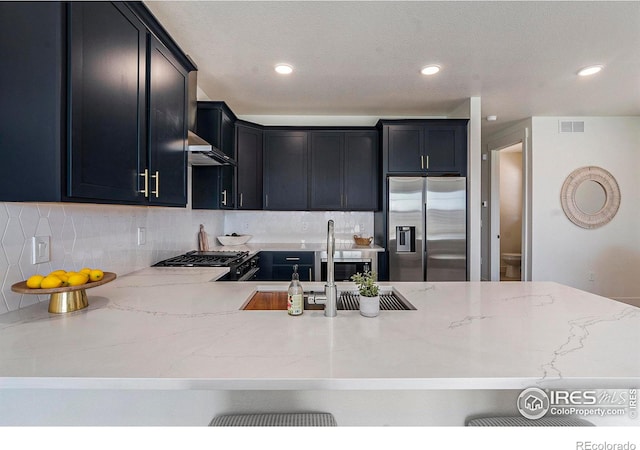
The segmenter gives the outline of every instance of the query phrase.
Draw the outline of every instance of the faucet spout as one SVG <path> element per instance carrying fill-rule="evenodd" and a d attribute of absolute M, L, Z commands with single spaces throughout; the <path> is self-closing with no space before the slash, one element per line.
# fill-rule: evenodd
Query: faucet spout
<path fill-rule="evenodd" d="M 337 288 L 335 282 L 335 268 L 334 263 L 335 247 L 334 220 L 328 220 L 327 239 L 327 282 L 325 286 L 325 290 L 326 302 L 324 312 L 325 317 L 335 317 L 337 314 Z"/>

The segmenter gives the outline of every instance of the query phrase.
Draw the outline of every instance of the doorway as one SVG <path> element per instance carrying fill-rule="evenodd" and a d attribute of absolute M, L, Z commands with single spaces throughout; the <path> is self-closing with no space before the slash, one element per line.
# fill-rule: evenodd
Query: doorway
<path fill-rule="evenodd" d="M 522 256 L 525 252 L 522 247 L 525 240 L 523 236 L 524 210 L 524 182 L 523 159 L 523 142 L 517 143 L 492 151 L 491 227 L 492 231 L 491 260 L 491 279 L 495 281 L 522 281 Z"/>
<path fill-rule="evenodd" d="M 527 218 L 529 209 L 529 190 L 527 139 L 526 131 L 523 139 L 500 146 L 496 146 L 491 149 L 491 170 L 490 253 L 490 269 L 491 281 L 531 281 L 530 267 L 530 230 Z"/>

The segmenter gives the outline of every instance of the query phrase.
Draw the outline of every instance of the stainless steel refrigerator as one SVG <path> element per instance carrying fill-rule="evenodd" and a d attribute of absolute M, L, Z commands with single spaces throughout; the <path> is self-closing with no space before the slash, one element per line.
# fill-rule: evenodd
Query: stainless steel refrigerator
<path fill-rule="evenodd" d="M 467 281 L 466 204 L 466 177 L 389 177 L 388 235 L 387 246 L 389 253 L 389 281 Z"/>

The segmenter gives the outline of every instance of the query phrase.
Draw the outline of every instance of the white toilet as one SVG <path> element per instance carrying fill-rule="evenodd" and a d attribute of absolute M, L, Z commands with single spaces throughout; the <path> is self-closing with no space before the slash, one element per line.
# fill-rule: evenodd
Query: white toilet
<path fill-rule="evenodd" d="M 502 253 L 502 259 L 506 266 L 506 271 L 505 276 L 509 278 L 520 278 L 521 257 L 521 253 Z"/>

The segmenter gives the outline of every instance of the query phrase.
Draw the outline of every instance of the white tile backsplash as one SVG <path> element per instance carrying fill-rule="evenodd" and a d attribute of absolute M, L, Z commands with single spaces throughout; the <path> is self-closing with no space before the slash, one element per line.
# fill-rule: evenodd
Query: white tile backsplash
<path fill-rule="evenodd" d="M 11 285 L 37 273 L 46 274 L 57 269 L 71 270 L 86 267 L 95 267 L 121 275 L 147 267 L 163 259 L 197 248 L 197 234 L 201 223 L 205 225 L 205 230 L 212 236 L 217 236 L 224 228 L 224 212 L 172 208 L 60 203 L 30 203 L 8 202 L 0 204 L 0 235 L 1 239 L 0 264 L 0 314 L 31 305 L 39 301 L 48 301 L 48 295 L 17 294 L 11 291 Z M 31 265 L 31 237 L 36 236 L 51 236 L 51 262 Z M 137 227 L 145 227 L 147 237 L 145 245 L 137 246 Z"/>
<path fill-rule="evenodd" d="M 330 219 L 334 219 L 336 242 L 353 242 L 353 234 L 360 234 L 367 237 L 373 235 L 373 213 L 369 212 L 310 211 L 227 211 L 225 215 L 224 234 L 236 233 L 252 235 L 251 243 L 275 243 L 294 242 L 319 243 L 326 242 L 327 224 Z"/>
<path fill-rule="evenodd" d="M 253 243 L 321 243 L 326 242 L 327 221 L 333 218 L 337 242 L 352 242 L 352 236 L 357 233 L 367 236 L 373 235 L 373 212 L 218 211 L 170 208 L 64 203 L 29 203 L 7 202 L 0 205 L 0 314 L 48 300 L 48 295 L 17 294 L 11 291 L 11 285 L 37 273 L 45 274 L 58 269 L 71 270 L 86 267 L 94 267 L 122 275 L 147 267 L 159 261 L 197 248 L 197 236 L 200 224 L 204 223 L 210 246 L 219 245 L 216 236 L 229 233 L 251 234 Z M 31 237 L 36 236 L 51 236 L 51 262 L 31 265 Z M 137 246 L 138 227 L 146 228 L 146 245 Z"/>

